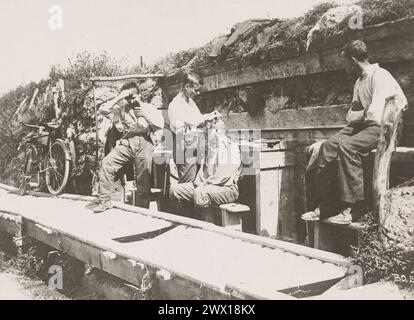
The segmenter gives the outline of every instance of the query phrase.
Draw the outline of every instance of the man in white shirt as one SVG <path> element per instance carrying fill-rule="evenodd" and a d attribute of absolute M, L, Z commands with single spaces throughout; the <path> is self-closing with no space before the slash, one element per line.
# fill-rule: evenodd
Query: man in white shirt
<path fill-rule="evenodd" d="M 354 88 L 352 105 L 346 117 L 348 125 L 337 134 L 321 144 L 318 155 L 307 169 L 307 176 L 310 172 L 314 172 L 314 181 L 318 181 L 328 164 L 335 160 L 339 159 L 337 172 L 339 193 L 341 204 L 340 214 L 328 218 L 327 221 L 336 224 L 348 224 L 352 222 L 353 214 L 357 204 L 364 200 L 364 191 L 362 161 L 362 157 L 377 147 L 380 135 L 380 123 L 387 98 L 396 96 L 402 99 L 406 103 L 406 98 L 398 83 L 389 72 L 378 65 L 368 63 L 366 45 L 360 39 L 349 43 L 343 48 L 341 53 L 346 71 L 350 76 L 358 76 Z M 320 209 L 318 205 L 315 210 L 302 215 L 303 220 L 318 220 L 320 215 Z M 318 182 L 315 189 L 319 190 L 319 204 L 323 201 L 326 194 L 323 189 L 327 182 Z"/>
<path fill-rule="evenodd" d="M 177 167 L 179 178 L 179 183 L 185 183 L 194 181 L 197 171 L 198 128 L 204 127 L 207 121 L 219 118 L 220 114 L 216 111 L 206 114 L 201 114 L 194 100 L 200 92 L 202 86 L 202 82 L 200 78 L 197 74 L 191 72 L 184 74 L 182 82 L 182 89 L 169 104 L 168 113 L 170 127 L 174 134 L 174 160 Z"/>

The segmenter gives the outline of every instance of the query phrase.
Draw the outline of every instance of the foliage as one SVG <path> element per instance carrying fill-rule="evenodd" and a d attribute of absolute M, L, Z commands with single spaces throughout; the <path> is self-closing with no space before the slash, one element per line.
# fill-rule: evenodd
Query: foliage
<path fill-rule="evenodd" d="M 377 282 L 384 280 L 389 281 L 395 281 L 395 275 L 404 275 L 408 280 L 411 276 L 414 280 L 414 252 L 406 251 L 399 246 L 393 245 L 387 245 L 382 241 L 380 232 L 378 230 L 378 225 L 372 215 L 373 214 L 369 214 L 364 218 L 368 228 L 362 231 L 361 239 L 358 247 L 352 247 L 352 257 L 357 265 L 362 267 L 364 274 L 364 282 L 367 284 Z M 410 286 L 414 288 L 414 284 L 408 281 L 405 283 L 398 283 L 404 286 Z"/>
<path fill-rule="evenodd" d="M 28 277 L 33 278 L 37 276 L 43 265 L 44 261 L 38 254 L 38 247 L 32 246 L 27 249 L 27 251 L 7 261 L 7 265 L 6 268 L 11 268 L 17 270 L 21 274 Z"/>
<path fill-rule="evenodd" d="M 16 185 L 20 179 L 22 161 L 24 156 L 17 151 L 21 139 L 28 131 L 15 121 L 14 113 L 25 97 L 27 98 L 27 105 L 37 87 L 40 92 L 44 92 L 49 84 L 49 80 L 42 80 L 38 83 L 30 83 L 24 86 L 20 86 L 15 89 L 8 92 L 0 97 L 0 143 L 1 147 L 0 158 L 0 180 Z M 38 124 L 44 122 L 53 115 L 53 107 L 38 97 L 32 109 L 27 109 L 21 120 L 27 123 Z"/>
<path fill-rule="evenodd" d="M 229 51 L 226 58 L 233 58 L 237 60 L 242 64 L 254 62 L 258 57 L 265 56 L 263 51 L 271 47 L 273 52 L 279 52 L 279 56 L 282 57 L 294 52 L 305 52 L 307 37 L 309 32 L 324 14 L 330 9 L 339 6 L 335 1 L 326 1 L 316 5 L 302 16 L 294 18 L 281 20 L 275 19 L 263 26 L 258 28 L 246 38 L 238 41 L 233 46 Z M 414 0 L 361 0 L 354 3 L 363 9 L 363 20 L 364 26 L 374 25 L 383 22 L 409 17 L 414 15 Z M 170 54 L 157 62 L 151 69 L 168 74 L 174 73 L 189 61 L 196 55 L 198 55 L 193 67 L 200 67 L 209 61 L 208 55 L 212 44 L 211 42 L 200 48 L 195 48 Z M 269 26 L 276 26 L 271 40 L 265 48 L 260 50 L 257 45 L 257 34 Z M 322 30 L 322 35 L 325 39 L 348 31 L 347 24 L 343 24 Z"/>
<path fill-rule="evenodd" d="M 358 3 L 363 10 L 364 14 L 364 25 L 372 25 L 388 21 L 400 19 L 412 16 L 414 15 L 414 0 L 362 0 Z"/>

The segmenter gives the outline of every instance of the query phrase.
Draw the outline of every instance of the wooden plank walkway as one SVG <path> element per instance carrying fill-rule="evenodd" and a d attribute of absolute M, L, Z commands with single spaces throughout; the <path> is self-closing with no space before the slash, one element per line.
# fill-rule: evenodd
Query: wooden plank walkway
<path fill-rule="evenodd" d="M 297 245 L 232 231 L 203 222 L 159 212 L 155 212 L 121 204 L 104 214 L 94 214 L 85 207 L 87 202 L 79 200 L 79 196 L 65 195 L 58 197 L 28 195 L 23 197 L 16 194 L 13 188 L 0 185 L 0 230 L 11 232 L 15 221 L 16 232 L 19 232 L 19 217 L 25 235 L 45 243 L 95 267 L 105 271 L 137 286 L 141 286 L 143 278 L 149 275 L 154 278 L 159 291 L 164 298 L 179 299 L 194 299 L 198 298 L 213 299 L 247 298 L 270 299 L 286 299 L 292 297 L 281 292 L 288 292 L 303 286 L 337 281 L 345 275 L 351 263 L 341 256 Z"/>

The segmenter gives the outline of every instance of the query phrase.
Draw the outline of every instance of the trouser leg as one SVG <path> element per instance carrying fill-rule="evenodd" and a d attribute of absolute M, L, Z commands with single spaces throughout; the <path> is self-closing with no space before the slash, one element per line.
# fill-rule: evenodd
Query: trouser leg
<path fill-rule="evenodd" d="M 330 191 L 328 188 L 329 184 L 327 179 L 331 176 L 327 174 L 327 167 L 333 163 L 338 157 L 338 152 L 339 144 L 355 132 L 355 126 L 346 126 L 334 136 L 323 142 L 319 150 L 316 158 L 312 165 L 307 170 L 305 174 L 305 180 L 307 192 L 307 197 L 310 199 L 308 203 L 308 209 L 312 210 L 319 206 L 323 200 L 325 195 Z"/>
<path fill-rule="evenodd" d="M 206 186 L 201 186 L 196 188 L 193 196 L 193 200 L 196 207 L 199 218 L 204 221 L 216 224 L 219 223 L 216 208 L 223 204 L 234 202 L 238 199 L 238 190 L 236 186 L 220 186 L 208 185 Z"/>
<path fill-rule="evenodd" d="M 172 185 L 170 189 L 170 198 L 171 200 L 180 201 L 184 201 L 191 202 L 193 198 L 193 194 L 195 190 L 194 184 L 192 183 L 177 183 L 179 184 Z"/>
<path fill-rule="evenodd" d="M 337 159 L 338 155 L 338 150 L 339 144 L 350 136 L 355 133 L 355 127 L 351 126 L 347 126 L 340 131 L 335 135 L 330 138 L 324 142 L 322 144 L 319 150 L 318 155 L 313 164 L 308 170 L 309 171 L 313 170 L 317 168 L 322 169 L 328 165 L 328 164 Z"/>
<path fill-rule="evenodd" d="M 198 168 L 197 163 L 197 139 L 190 145 L 186 145 L 183 134 L 180 133 L 174 136 L 174 161 L 176 165 L 179 179 L 178 182 L 183 183 L 193 182 L 196 176 Z"/>
<path fill-rule="evenodd" d="M 363 129 L 354 135 L 342 141 L 339 145 L 338 182 L 340 193 L 340 200 L 346 203 L 351 204 L 364 200 L 364 187 L 362 161 L 362 157 L 367 155 L 371 151 L 377 147 L 380 135 L 380 126 L 374 125 Z"/>
<path fill-rule="evenodd" d="M 194 184 L 191 182 L 189 183 L 180 183 L 171 185 L 170 189 L 169 194 L 171 201 L 172 211 L 176 214 L 184 216 L 189 217 L 193 216 L 194 211 L 194 207 L 192 202 L 194 190 L 195 190 Z"/>
<path fill-rule="evenodd" d="M 196 158 L 192 158 L 190 159 L 186 159 L 187 163 L 179 165 L 177 165 L 177 168 L 179 176 L 179 183 L 184 183 L 193 182 L 195 179 L 197 172 L 197 167 Z"/>
<path fill-rule="evenodd" d="M 142 137 L 135 137 L 134 140 L 130 139 L 131 148 L 134 156 L 136 180 L 136 185 L 137 189 L 136 194 L 136 201 L 135 205 L 141 207 L 145 208 L 149 208 L 150 200 L 150 193 L 152 182 L 152 177 L 151 173 L 152 169 L 152 158 L 154 147 L 150 142 L 146 140 Z"/>
<path fill-rule="evenodd" d="M 102 165 L 99 171 L 99 175 L 98 198 L 102 201 L 111 201 L 111 195 L 115 189 L 115 182 L 116 174 L 128 161 L 132 159 L 132 154 L 131 149 L 125 146 L 119 145 L 114 148 L 102 161 Z"/>
<path fill-rule="evenodd" d="M 196 188 L 194 192 L 193 197 L 194 204 L 198 207 L 208 207 L 212 206 L 217 207 L 223 204 L 231 203 L 237 201 L 239 195 L 238 190 L 236 186 L 220 186 L 208 185 L 206 186 L 201 186 Z"/>

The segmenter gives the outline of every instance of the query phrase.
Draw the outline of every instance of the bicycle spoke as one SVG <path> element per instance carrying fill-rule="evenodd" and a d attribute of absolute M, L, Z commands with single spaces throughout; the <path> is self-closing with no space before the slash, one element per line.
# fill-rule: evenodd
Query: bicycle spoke
<path fill-rule="evenodd" d="M 65 178 L 66 162 L 66 157 L 64 151 L 60 145 L 55 145 L 49 150 L 48 161 L 49 166 L 48 170 L 49 174 L 49 183 L 50 187 L 53 191 L 57 191 L 63 186 Z"/>

